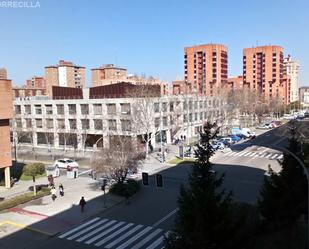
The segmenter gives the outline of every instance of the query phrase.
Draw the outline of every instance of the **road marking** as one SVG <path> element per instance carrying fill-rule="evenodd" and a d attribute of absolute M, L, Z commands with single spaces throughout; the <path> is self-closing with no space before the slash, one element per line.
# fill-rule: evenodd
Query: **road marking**
<path fill-rule="evenodd" d="M 238 155 L 241 156 L 247 153 L 247 151 L 243 151 Z"/>
<path fill-rule="evenodd" d="M 148 242 L 161 232 L 163 231 L 160 229 L 158 229 L 156 230 L 149 235 L 133 247 L 130 249 L 138 249 L 145 245 Z"/>
<path fill-rule="evenodd" d="M 179 209 L 180 208 L 176 208 L 176 209 L 172 211 L 165 216 L 161 219 L 152 225 L 154 227 L 158 226 L 160 224 L 166 220 L 170 217 L 174 215 Z"/>
<path fill-rule="evenodd" d="M 82 228 L 100 219 L 100 218 L 97 217 L 93 219 L 73 229 L 57 237 L 59 238 L 63 238 L 67 236 L 68 235 L 69 235 Z"/>
<path fill-rule="evenodd" d="M 83 234 L 96 227 L 106 222 L 107 220 L 108 219 L 104 219 L 90 226 L 85 229 L 84 229 L 77 233 L 67 238 L 69 240 L 71 240 Z"/>
<path fill-rule="evenodd" d="M 129 236 L 136 231 L 143 227 L 143 225 L 138 225 L 131 230 L 126 233 L 118 238 L 118 239 L 112 242 L 106 246 L 104 247 L 108 249 L 111 248 L 117 244 L 121 241 L 128 237 Z M 98 246 L 97 244 L 94 245 Z"/>
<path fill-rule="evenodd" d="M 271 153 L 267 155 L 266 154 L 265 158 L 268 158 L 273 155 Z"/>
<path fill-rule="evenodd" d="M 92 169 L 91 169 L 84 171 L 78 174 L 78 176 L 85 174 L 86 174 L 92 171 Z"/>
<path fill-rule="evenodd" d="M 146 233 L 150 231 L 150 230 L 154 228 L 149 226 L 147 227 L 134 236 L 132 237 L 124 243 L 115 249 L 123 249 L 128 246 L 136 240 L 142 236 Z"/>
<path fill-rule="evenodd" d="M 116 222 L 115 220 L 112 220 L 108 222 L 102 226 L 85 235 L 75 241 L 80 242 L 86 239 L 100 231 L 106 228 Z M 125 222 L 121 222 L 117 224 L 116 225 L 117 227 L 121 225 L 124 223 Z M 92 237 L 93 241 L 96 240 L 96 236 L 97 237 L 96 235 L 93 239 Z M 117 228 L 115 226 L 113 227 Z M 103 233 L 104 234 L 106 231 Z M 103 234 L 102 236 L 104 236 Z M 99 236 L 98 238 L 100 238 Z M 123 223 L 121 224 L 120 223 L 121 223 Z"/>
<path fill-rule="evenodd" d="M 270 159 L 274 159 L 278 156 L 280 156 L 278 154 L 274 154 Z"/>
<path fill-rule="evenodd" d="M 284 156 L 285 155 L 280 155 L 277 159 L 279 160 L 283 158 Z"/>
<path fill-rule="evenodd" d="M 48 218 L 49 216 L 35 212 L 29 211 L 21 208 L 15 207 L 11 208 L 8 210 L 11 212 L 19 213 L 18 214 L 30 216 L 40 218 L 41 220 L 44 219 Z"/>
<path fill-rule="evenodd" d="M 244 154 L 241 156 L 246 156 L 252 153 L 250 152 L 248 152 Z"/>
<path fill-rule="evenodd" d="M 119 234 L 126 230 L 133 225 L 135 224 L 132 223 L 130 223 L 120 229 L 113 233 L 107 237 L 105 239 L 101 240 L 94 245 L 99 246 L 100 246 L 107 242 L 108 241 L 115 237 Z M 92 242 L 86 241 L 86 244 L 90 244 Z"/>
<path fill-rule="evenodd" d="M 164 236 L 162 236 L 160 237 L 150 245 L 145 249 L 154 249 L 158 246 L 163 242 Z"/>
<path fill-rule="evenodd" d="M 37 229 L 33 228 L 32 227 L 21 224 L 16 223 L 11 221 L 4 221 L 0 223 L 0 226 L 7 225 L 15 226 L 16 227 L 29 230 L 31 231 L 40 233 L 48 236 L 52 236 L 53 234 Z"/>
<path fill-rule="evenodd" d="M 256 155 L 256 152 L 252 152 L 252 154 L 248 156 L 253 157 Z"/>
<path fill-rule="evenodd" d="M 231 154 L 232 153 L 234 152 L 232 151 L 230 151 L 227 153 L 223 155 L 227 155 L 226 156 Z"/>

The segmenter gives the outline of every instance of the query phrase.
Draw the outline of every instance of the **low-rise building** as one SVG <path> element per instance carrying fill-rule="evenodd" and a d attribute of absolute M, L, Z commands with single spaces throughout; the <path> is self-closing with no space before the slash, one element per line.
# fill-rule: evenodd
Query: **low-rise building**
<path fill-rule="evenodd" d="M 305 105 L 308 106 L 309 106 L 309 87 L 307 86 L 302 86 L 304 87 L 300 87 L 299 90 L 299 94 L 300 102 Z"/>

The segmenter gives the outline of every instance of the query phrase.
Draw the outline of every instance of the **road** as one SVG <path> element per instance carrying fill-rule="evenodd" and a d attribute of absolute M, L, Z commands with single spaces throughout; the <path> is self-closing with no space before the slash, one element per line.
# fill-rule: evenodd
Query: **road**
<path fill-rule="evenodd" d="M 181 183 L 185 184 L 190 167 L 189 165 L 183 165 L 179 166 L 167 167 L 159 171 L 163 175 L 164 183 L 164 188 L 156 188 L 153 175 L 150 179 L 150 186 L 143 186 L 140 192 L 130 200 L 129 204 L 122 203 L 95 216 L 86 220 L 78 225 L 74 226 L 58 235 L 47 240 L 41 239 L 42 235 L 37 235 L 38 238 L 32 247 L 23 247 L 28 249 L 37 248 L 46 248 L 46 249 L 59 247 L 66 248 L 132 248 L 161 248 L 163 237 L 168 231 L 172 229 L 177 209 L 177 200 L 179 192 L 179 187 Z M 217 174 L 225 174 L 224 188 L 232 191 L 235 200 L 253 203 L 257 201 L 262 183 L 269 166 L 276 171 L 280 170 L 279 162 L 282 158 L 282 152 L 275 149 L 275 146 L 285 146 L 287 143 L 288 130 L 286 126 L 281 127 L 268 131 L 254 139 L 232 146 L 230 150 L 226 150 L 222 152 L 218 151 L 212 160 L 214 164 L 214 168 Z M 302 123 L 301 127 L 308 127 Z"/>

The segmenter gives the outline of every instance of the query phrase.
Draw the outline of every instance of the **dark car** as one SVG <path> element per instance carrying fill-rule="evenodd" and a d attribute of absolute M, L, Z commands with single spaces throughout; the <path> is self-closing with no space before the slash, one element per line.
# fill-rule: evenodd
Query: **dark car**
<path fill-rule="evenodd" d="M 236 142 L 240 141 L 242 139 L 237 135 L 230 135 L 231 139 Z"/>
<path fill-rule="evenodd" d="M 230 147 L 230 142 L 229 142 L 225 139 L 222 138 L 218 140 L 219 142 L 223 143 L 225 147 Z"/>

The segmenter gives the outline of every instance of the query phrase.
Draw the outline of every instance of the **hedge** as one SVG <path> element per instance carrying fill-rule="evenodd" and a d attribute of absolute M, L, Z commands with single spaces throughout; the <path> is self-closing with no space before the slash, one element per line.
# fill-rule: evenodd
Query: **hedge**
<path fill-rule="evenodd" d="M 0 202 L 0 211 L 2 211 L 16 206 L 42 197 L 50 194 L 50 189 L 45 187 L 38 191 L 36 196 L 33 195 L 33 192 L 31 192 L 19 195 L 15 197 Z"/>
<path fill-rule="evenodd" d="M 125 197 L 127 193 L 129 197 L 130 197 L 137 193 L 140 189 L 140 182 L 138 182 L 132 179 L 128 179 L 126 183 L 116 183 L 113 185 L 111 187 L 109 191 L 110 193 L 121 196 Z"/>

